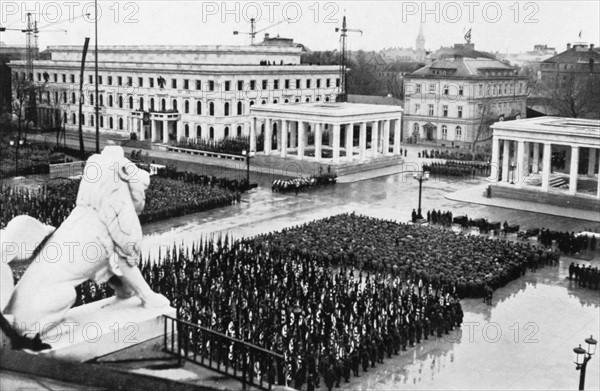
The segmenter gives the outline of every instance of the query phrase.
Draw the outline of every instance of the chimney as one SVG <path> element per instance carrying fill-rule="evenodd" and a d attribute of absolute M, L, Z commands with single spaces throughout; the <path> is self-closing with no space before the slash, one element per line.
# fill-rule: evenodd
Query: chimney
<path fill-rule="evenodd" d="M 588 50 L 593 51 L 595 46 L 592 42 L 590 45 L 590 49 Z"/>
<path fill-rule="evenodd" d="M 264 39 L 267 40 L 268 40 L 270 36 L 269 33 L 265 33 L 264 35 Z"/>
<path fill-rule="evenodd" d="M 571 45 L 569 42 L 567 45 L 567 50 L 570 50 L 571 49 Z"/>

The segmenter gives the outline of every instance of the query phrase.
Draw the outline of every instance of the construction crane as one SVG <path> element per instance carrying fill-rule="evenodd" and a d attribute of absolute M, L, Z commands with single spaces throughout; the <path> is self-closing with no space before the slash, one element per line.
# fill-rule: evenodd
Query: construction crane
<path fill-rule="evenodd" d="M 346 18 L 345 14 L 343 18 L 342 28 L 335 28 L 335 32 L 341 32 L 340 37 L 340 82 L 341 92 L 338 96 L 336 100 L 339 102 L 347 102 L 347 79 L 346 75 L 347 69 L 346 48 L 347 42 L 347 32 L 357 32 L 363 35 L 363 31 L 359 29 L 351 29 L 347 28 Z"/>
<path fill-rule="evenodd" d="M 285 19 L 278 22 L 262 29 L 257 31 L 256 28 L 256 20 L 253 18 L 251 18 L 250 23 L 250 32 L 245 32 L 233 31 L 233 35 L 237 35 L 242 34 L 249 35 L 251 38 L 251 43 L 252 47 L 255 43 L 255 40 L 256 34 L 267 30 L 271 28 L 279 25 L 283 23 L 288 21 L 288 19 Z"/>
<path fill-rule="evenodd" d="M 9 30 L 14 31 L 19 31 L 26 34 L 26 69 L 27 77 L 30 81 L 34 81 L 34 60 L 37 60 L 39 56 L 39 34 L 41 29 L 46 29 L 42 32 L 61 32 L 68 33 L 67 29 L 60 29 L 62 28 L 51 30 L 45 28 L 84 17 L 89 17 L 90 13 L 74 18 L 69 18 L 53 23 L 39 27 L 34 17 L 35 13 L 27 13 L 27 26 L 23 29 L 0 27 L 0 32 Z M 36 122 L 36 100 L 34 92 L 34 84 L 30 85 L 31 90 L 29 96 L 29 103 L 30 119 Z"/>

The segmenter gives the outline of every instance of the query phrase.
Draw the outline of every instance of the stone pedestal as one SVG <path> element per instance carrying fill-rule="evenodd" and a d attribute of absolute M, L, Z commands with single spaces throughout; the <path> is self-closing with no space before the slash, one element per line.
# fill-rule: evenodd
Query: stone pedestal
<path fill-rule="evenodd" d="M 81 362 L 88 361 L 163 335 L 164 331 L 164 315 L 175 317 L 177 311 L 172 307 L 154 308 L 144 308 L 138 296 L 123 300 L 112 297 L 100 301 L 73 308 L 68 312 L 66 320 L 53 329 L 46 330 L 43 340 L 52 345 L 52 349 L 41 353 L 47 356 L 67 360 Z"/>

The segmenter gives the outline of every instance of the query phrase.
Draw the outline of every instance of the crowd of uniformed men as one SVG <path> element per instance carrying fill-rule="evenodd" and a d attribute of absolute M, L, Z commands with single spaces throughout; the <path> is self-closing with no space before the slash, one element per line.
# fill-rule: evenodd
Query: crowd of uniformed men
<path fill-rule="evenodd" d="M 186 248 L 175 248 L 152 262 L 146 260 L 141 267 L 143 275 L 153 288 L 171 299 L 181 318 L 282 354 L 285 360 L 276 374 L 268 373 L 266 363 L 254 363 L 253 372 L 277 383 L 313 389 L 322 382 L 329 388 L 370 368 L 381 360 L 433 335 L 442 336 L 463 321 L 459 297 L 480 297 L 522 275 L 526 269 L 554 263 L 558 256 L 555 252 L 523 243 L 515 243 L 474 236 L 458 235 L 444 228 L 413 226 L 351 214 L 344 214 L 249 239 L 234 241 L 224 238 L 202 240 Z M 236 356 L 227 352 L 227 347 L 208 346 L 193 340 L 198 354 L 209 354 L 232 365 Z M 107 290 L 94 288 L 94 295 L 100 298 Z M 82 289 L 79 302 L 91 300 Z"/>

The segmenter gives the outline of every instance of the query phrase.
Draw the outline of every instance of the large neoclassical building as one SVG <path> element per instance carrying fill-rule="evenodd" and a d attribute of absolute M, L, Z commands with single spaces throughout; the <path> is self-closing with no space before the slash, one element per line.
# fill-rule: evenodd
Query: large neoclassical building
<path fill-rule="evenodd" d="M 95 125 L 98 120 L 101 133 L 135 134 L 140 140 L 149 139 L 158 143 L 167 143 L 184 138 L 211 139 L 249 135 L 250 129 L 248 113 L 253 105 L 335 101 L 339 88 L 339 67 L 301 64 L 302 47 L 294 45 L 266 45 L 247 46 L 115 46 L 99 47 L 99 93 L 98 102 L 101 108 L 99 118 L 95 118 L 94 48 L 88 53 L 85 68 L 83 94 L 83 115 L 78 119 L 79 99 L 79 84 L 82 50 L 80 46 L 55 46 L 47 48 L 51 59 L 35 61 L 33 79 L 41 86 L 38 99 L 39 119 L 49 121 L 62 121 L 69 130 L 77 130 L 80 120 L 84 131 L 95 131 Z M 27 78 L 25 61 L 11 62 L 13 78 Z M 48 112 L 61 113 L 49 117 Z"/>

